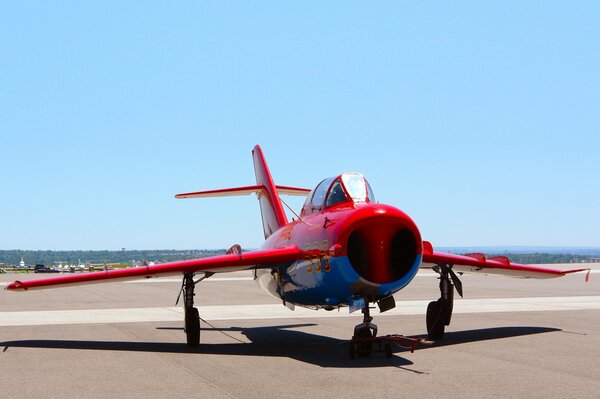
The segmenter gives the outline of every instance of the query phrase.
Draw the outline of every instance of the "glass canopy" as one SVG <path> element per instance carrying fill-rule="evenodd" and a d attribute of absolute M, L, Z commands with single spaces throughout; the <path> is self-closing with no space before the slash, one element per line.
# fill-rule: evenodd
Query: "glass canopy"
<path fill-rule="evenodd" d="M 374 194 L 368 182 L 361 173 L 347 172 L 336 177 L 328 178 L 321 181 L 313 191 L 309 195 L 303 207 L 301 215 L 303 216 L 320 212 L 335 205 L 351 201 L 355 203 L 360 202 L 375 202 Z"/>

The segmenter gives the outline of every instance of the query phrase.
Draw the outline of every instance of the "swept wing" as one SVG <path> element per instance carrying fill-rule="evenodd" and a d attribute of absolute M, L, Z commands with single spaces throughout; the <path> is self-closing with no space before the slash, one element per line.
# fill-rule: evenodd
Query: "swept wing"
<path fill-rule="evenodd" d="M 280 248 L 254 251 L 242 253 L 230 253 L 218 256 L 146 266 L 104 271 L 100 272 L 84 273 L 25 281 L 16 281 L 8 285 L 5 289 L 12 291 L 23 291 L 33 289 L 51 288 L 56 286 L 71 285 L 79 285 L 103 282 L 107 280 L 129 280 L 156 277 L 160 275 L 175 275 L 187 272 L 227 272 L 260 268 L 271 268 L 286 265 L 303 257 L 302 252 L 297 246 L 288 246 Z"/>
<path fill-rule="evenodd" d="M 487 257 L 481 253 L 474 253 L 463 255 L 457 255 L 434 251 L 432 245 L 427 241 L 423 241 L 423 262 L 421 267 L 432 267 L 438 264 L 452 265 L 452 269 L 456 272 L 479 272 L 485 274 L 493 274 L 523 278 L 548 278 L 561 277 L 567 274 L 586 271 L 590 270 L 586 268 L 564 270 L 559 270 L 545 267 L 513 263 L 505 256 Z"/>

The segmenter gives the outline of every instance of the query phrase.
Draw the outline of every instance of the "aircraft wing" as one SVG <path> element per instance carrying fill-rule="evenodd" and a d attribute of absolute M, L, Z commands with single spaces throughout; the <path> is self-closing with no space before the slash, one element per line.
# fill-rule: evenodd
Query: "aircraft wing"
<path fill-rule="evenodd" d="M 430 268 L 438 264 L 443 264 L 452 265 L 452 269 L 456 272 L 477 272 L 485 274 L 494 274 L 522 278 L 548 278 L 561 277 L 567 274 L 579 272 L 588 271 L 586 278 L 586 282 L 589 277 L 589 268 L 585 268 L 565 270 L 559 270 L 541 266 L 525 265 L 510 262 L 509 258 L 502 256 L 491 257 L 487 258 L 483 253 L 474 253 L 463 255 L 458 255 L 445 253 L 434 251 L 430 242 L 423 241 L 423 261 L 421 267 Z"/>
<path fill-rule="evenodd" d="M 232 253 L 211 257 L 153 265 L 111 270 L 99 272 L 82 273 L 70 275 L 24 281 L 16 281 L 8 285 L 5 289 L 12 291 L 23 291 L 33 289 L 51 288 L 64 285 L 79 285 L 104 282 L 108 280 L 129 280 L 156 277 L 160 275 L 175 275 L 187 272 L 226 272 L 262 268 L 270 268 L 287 265 L 295 260 L 302 259 L 303 253 L 297 246 L 287 246 L 280 248 L 253 251 L 242 253 Z"/>

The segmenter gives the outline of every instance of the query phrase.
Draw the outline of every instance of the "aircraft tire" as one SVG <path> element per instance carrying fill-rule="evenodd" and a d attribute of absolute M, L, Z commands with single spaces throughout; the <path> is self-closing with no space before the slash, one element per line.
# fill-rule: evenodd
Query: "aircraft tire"
<path fill-rule="evenodd" d="M 190 346 L 198 346 L 200 341 L 200 323 L 198 309 L 192 306 L 186 313 L 185 318 L 185 328 L 187 343 Z"/>
<path fill-rule="evenodd" d="M 428 339 L 433 341 L 441 339 L 443 337 L 445 329 L 445 323 L 446 319 L 442 308 L 442 304 L 438 301 L 431 301 L 427 307 L 426 320 L 428 336 Z"/>
<path fill-rule="evenodd" d="M 371 355 L 373 342 L 361 342 L 361 339 L 367 339 L 372 338 L 372 334 L 370 328 L 363 328 L 359 330 L 358 329 L 356 338 L 358 339 L 357 346 L 357 356 L 363 358 L 369 357 Z"/>

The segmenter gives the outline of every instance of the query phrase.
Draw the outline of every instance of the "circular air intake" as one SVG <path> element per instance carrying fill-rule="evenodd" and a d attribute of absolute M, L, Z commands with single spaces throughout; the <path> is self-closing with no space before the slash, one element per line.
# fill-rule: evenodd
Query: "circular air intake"
<path fill-rule="evenodd" d="M 389 283 L 400 279 L 410 273 L 417 256 L 417 241 L 413 233 L 398 220 L 394 218 L 376 218 L 364 222 L 357 226 L 348 237 L 347 252 L 349 261 L 356 272 L 367 281 L 379 284 Z"/>

